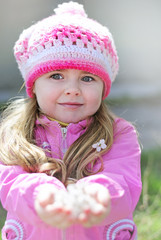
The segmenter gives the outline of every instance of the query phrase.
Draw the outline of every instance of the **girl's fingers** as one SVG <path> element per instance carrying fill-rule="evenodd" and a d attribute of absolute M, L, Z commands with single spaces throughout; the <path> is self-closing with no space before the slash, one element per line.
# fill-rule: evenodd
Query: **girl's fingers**
<path fill-rule="evenodd" d="M 97 193 L 97 201 L 105 206 L 108 206 L 110 201 L 110 197 L 109 192 L 105 187 L 104 189 L 100 189 Z"/>
<path fill-rule="evenodd" d="M 39 215 L 42 220 L 49 225 L 54 226 L 52 227 L 64 228 L 71 225 L 73 222 L 73 220 L 69 212 L 61 206 L 54 206 L 54 204 L 50 205 L 49 205 L 45 208 L 43 208 L 39 207 Z"/>
<path fill-rule="evenodd" d="M 42 207 L 44 207 L 49 204 L 52 204 L 54 202 L 54 198 L 55 194 L 58 190 L 55 187 L 47 185 L 48 184 L 44 184 L 39 191 L 37 196 L 37 200 Z"/>
<path fill-rule="evenodd" d="M 100 205 L 102 204 L 97 204 L 95 208 L 93 209 L 92 210 L 92 214 L 97 216 L 102 214 L 102 212 L 103 214 L 105 210 L 104 206 Z"/>
<path fill-rule="evenodd" d="M 84 189 L 85 193 L 91 195 L 89 196 L 94 196 L 92 197 L 96 196 L 98 189 L 98 184 L 90 184 L 92 185 L 87 185 Z"/>
<path fill-rule="evenodd" d="M 84 189 L 85 193 L 92 197 L 97 202 L 103 204 L 106 208 L 109 205 L 110 201 L 110 195 L 108 189 L 107 189 L 103 186 L 100 184 L 94 183 L 96 184 L 87 185 Z"/>
<path fill-rule="evenodd" d="M 40 203 L 41 207 L 45 207 L 49 204 L 52 204 L 54 201 L 54 194 L 53 193 L 49 193 L 45 195 L 44 194 L 40 194 L 38 197 L 39 205 Z"/>
<path fill-rule="evenodd" d="M 79 222 L 81 223 L 85 223 L 88 219 L 88 215 L 84 213 L 80 213 L 82 214 L 79 214 L 78 219 Z"/>
<path fill-rule="evenodd" d="M 51 222 L 53 226 L 60 228 L 65 228 L 71 225 L 72 223 L 73 225 L 73 220 L 70 214 L 65 212 L 66 211 L 61 211 L 63 212 L 60 212 L 56 214 L 54 215 L 56 216 L 53 216 L 50 222 L 50 224 Z"/>

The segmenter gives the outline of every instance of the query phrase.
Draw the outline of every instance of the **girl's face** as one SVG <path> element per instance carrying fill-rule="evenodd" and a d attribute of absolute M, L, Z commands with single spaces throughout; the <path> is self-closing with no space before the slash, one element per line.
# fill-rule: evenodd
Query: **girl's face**
<path fill-rule="evenodd" d="M 47 73 L 42 76 L 36 80 L 33 91 L 36 96 L 38 104 L 42 112 L 50 117 L 63 122 L 68 123 L 75 123 L 88 118 L 88 117 L 93 115 L 97 111 L 100 106 L 102 100 L 103 90 L 103 81 L 97 76 L 80 70 L 70 69 L 63 70 L 59 70 Z"/>

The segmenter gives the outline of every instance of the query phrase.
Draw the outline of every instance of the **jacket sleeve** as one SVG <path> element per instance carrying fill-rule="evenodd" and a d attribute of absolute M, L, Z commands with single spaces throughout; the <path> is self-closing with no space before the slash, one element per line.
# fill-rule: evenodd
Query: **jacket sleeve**
<path fill-rule="evenodd" d="M 136 132 L 133 126 L 129 123 L 122 119 L 118 119 L 115 121 L 114 134 L 114 140 L 112 148 L 103 156 L 104 170 L 101 172 L 92 176 L 85 177 L 78 182 L 95 183 L 99 183 L 106 187 L 109 191 L 111 198 L 111 210 L 109 215 L 103 224 L 110 224 L 123 218 L 132 217 L 132 214 L 135 208 L 140 196 L 142 186 L 141 182 L 140 163 L 140 157 L 141 153 L 138 141 Z M 99 168 L 100 164 L 98 162 L 95 167 Z"/>
<path fill-rule="evenodd" d="M 37 193 L 43 184 L 51 184 L 55 186 L 60 189 L 64 188 L 64 185 L 57 179 L 53 177 L 48 176 L 42 173 L 28 173 L 24 171 L 21 167 L 17 166 L 7 166 L 0 163 L 0 199 L 4 208 L 11 214 L 17 218 L 28 223 L 32 225 L 39 225 L 44 224 L 39 217 L 38 217 L 34 208 L 34 201 Z"/>

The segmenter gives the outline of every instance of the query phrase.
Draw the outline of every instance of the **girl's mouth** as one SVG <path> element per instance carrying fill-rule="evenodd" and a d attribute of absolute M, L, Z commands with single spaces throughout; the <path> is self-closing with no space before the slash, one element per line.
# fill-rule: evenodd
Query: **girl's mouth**
<path fill-rule="evenodd" d="M 83 104 L 76 102 L 63 102 L 65 103 L 60 103 L 58 104 L 66 108 L 75 109 L 80 107 L 84 105 Z"/>

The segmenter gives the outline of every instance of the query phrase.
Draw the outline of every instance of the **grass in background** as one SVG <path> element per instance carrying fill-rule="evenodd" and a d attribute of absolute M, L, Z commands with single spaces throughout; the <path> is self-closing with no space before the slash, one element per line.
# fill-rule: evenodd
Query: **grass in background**
<path fill-rule="evenodd" d="M 141 240 L 160 240 L 161 238 L 161 219 L 160 221 L 161 215 L 161 171 L 161 148 L 159 149 L 151 150 L 142 153 L 142 159 L 141 163 L 142 171 L 142 176 L 143 188 L 139 203 L 136 209 L 134 216 L 134 221 L 136 222 L 138 229 L 138 239 Z"/>
<path fill-rule="evenodd" d="M 137 226 L 138 230 L 138 240 L 160 240 L 161 238 L 161 182 L 161 147 L 160 149 L 156 149 L 147 151 L 143 151 L 141 164 L 142 172 L 143 190 L 137 207 L 134 216 L 134 220 Z M 4 222 L 5 216 L 5 212 L 2 212 L 0 208 L 0 211 L 2 215 L 0 215 L 0 230 L 2 227 Z"/>

